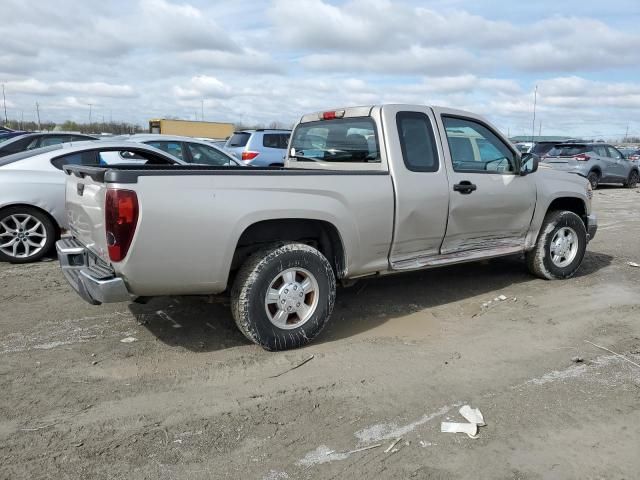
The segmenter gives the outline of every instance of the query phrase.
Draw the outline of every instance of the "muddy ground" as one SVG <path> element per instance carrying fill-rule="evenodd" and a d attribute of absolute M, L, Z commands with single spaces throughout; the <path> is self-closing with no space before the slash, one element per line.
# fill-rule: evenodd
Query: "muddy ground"
<path fill-rule="evenodd" d="M 519 259 L 505 259 L 368 281 L 340 291 L 331 324 L 311 347 L 284 353 L 268 353 L 251 344 L 235 329 L 227 306 L 200 298 L 158 299 L 146 305 L 117 304 L 95 307 L 85 304 L 68 288 L 54 260 L 25 266 L 0 265 L 0 478 L 195 479 L 337 479 L 350 478 L 635 479 L 640 473 L 640 368 L 586 342 L 593 341 L 640 363 L 640 269 L 626 264 L 640 261 L 640 190 L 606 188 L 596 191 L 594 203 L 601 225 L 578 276 L 565 282 L 549 282 L 530 277 Z M 466 402 L 481 409 L 487 424 L 473 440 L 462 434 L 439 433 L 441 420 L 463 421 L 456 410 Z M 383 452 L 398 436 L 397 452 Z M 313 359 L 295 370 L 287 370 L 313 355 Z M 508 299 L 482 306 L 502 294 Z M 348 452 L 376 444 L 382 446 L 357 452 Z M 121 343 L 126 336 L 138 341 Z"/>

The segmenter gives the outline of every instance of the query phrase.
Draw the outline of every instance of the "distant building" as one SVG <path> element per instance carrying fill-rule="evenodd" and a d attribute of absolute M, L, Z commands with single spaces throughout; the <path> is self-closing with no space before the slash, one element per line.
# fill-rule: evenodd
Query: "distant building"
<path fill-rule="evenodd" d="M 163 134 L 185 136 L 218 139 L 225 139 L 234 133 L 234 124 L 230 123 L 179 120 L 167 119 L 153 119 L 149 121 L 149 132 L 153 134 Z"/>

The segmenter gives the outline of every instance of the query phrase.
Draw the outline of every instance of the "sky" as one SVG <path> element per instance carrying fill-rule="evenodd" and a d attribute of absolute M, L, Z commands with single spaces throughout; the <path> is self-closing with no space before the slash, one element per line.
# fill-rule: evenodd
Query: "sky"
<path fill-rule="evenodd" d="M 251 124 L 293 124 L 302 114 L 341 106 L 395 103 L 437 105 L 468 110 L 483 115 L 509 135 L 531 135 L 534 91 L 537 84 L 536 134 L 613 138 L 640 134 L 640 4 L 637 0 L 612 0 L 601 2 L 539 0 L 535 2 L 450 0 L 421 1 L 401 0 L 247 0 L 223 1 L 201 0 L 56 0 L 0 0 L 0 83 L 4 83 L 8 118 L 34 120 L 38 101 L 42 121 L 88 121 L 90 108 L 93 121 L 124 121 L 147 126 L 149 119 L 167 117 L 204 120 Z"/>

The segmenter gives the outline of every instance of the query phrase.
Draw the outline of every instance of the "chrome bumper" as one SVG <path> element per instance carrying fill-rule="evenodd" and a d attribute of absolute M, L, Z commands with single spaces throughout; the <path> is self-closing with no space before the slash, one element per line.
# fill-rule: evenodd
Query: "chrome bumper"
<path fill-rule="evenodd" d="M 592 214 L 587 216 L 587 229 L 588 237 L 589 241 L 593 239 L 594 238 L 597 231 L 597 220 L 596 215 Z"/>
<path fill-rule="evenodd" d="M 87 302 L 94 305 L 117 302 L 130 301 L 135 298 L 128 291 L 123 279 L 116 277 L 110 269 L 99 264 L 92 258 L 92 254 L 83 245 L 73 238 L 63 238 L 56 243 L 56 249 L 62 271 L 66 279 L 73 289 Z"/>

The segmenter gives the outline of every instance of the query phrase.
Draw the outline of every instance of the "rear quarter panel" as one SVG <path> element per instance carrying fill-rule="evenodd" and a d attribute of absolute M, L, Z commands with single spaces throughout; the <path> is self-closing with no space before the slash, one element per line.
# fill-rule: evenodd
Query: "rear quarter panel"
<path fill-rule="evenodd" d="M 391 179 L 388 174 L 372 175 L 353 174 L 325 175 L 312 174 L 292 175 L 270 172 L 260 175 L 210 175 L 140 176 L 136 184 L 111 184 L 108 188 L 125 188 L 137 191 L 140 210 L 138 227 L 127 257 L 113 267 L 127 282 L 132 293 L 139 295 L 198 294 L 219 293 L 227 287 L 228 276 L 237 242 L 246 228 L 259 221 L 283 218 L 317 219 L 332 223 L 339 232 L 345 249 L 347 275 L 354 276 L 388 269 L 387 256 L 392 234 L 394 206 Z"/>

